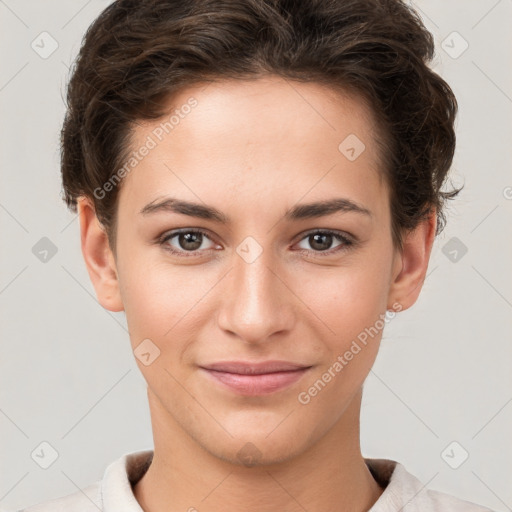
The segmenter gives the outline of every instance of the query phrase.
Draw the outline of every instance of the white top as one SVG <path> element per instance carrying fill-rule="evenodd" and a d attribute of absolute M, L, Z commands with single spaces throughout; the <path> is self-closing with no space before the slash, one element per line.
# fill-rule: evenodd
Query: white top
<path fill-rule="evenodd" d="M 17 512 L 99 512 L 143 512 L 133 493 L 132 487 L 143 475 L 151 463 L 154 450 L 146 450 L 126 454 L 108 466 L 102 479 L 81 490 L 68 495 L 31 506 Z M 427 489 L 416 477 L 407 471 L 403 465 L 393 460 L 365 458 L 366 463 L 374 477 L 385 489 L 377 501 L 368 512 L 493 512 L 489 509 L 439 491 Z"/>

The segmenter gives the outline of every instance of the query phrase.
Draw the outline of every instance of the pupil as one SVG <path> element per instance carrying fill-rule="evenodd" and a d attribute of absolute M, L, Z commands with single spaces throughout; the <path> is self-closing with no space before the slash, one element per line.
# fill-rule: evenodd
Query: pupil
<path fill-rule="evenodd" d="M 180 245 L 185 249 L 194 250 L 199 248 L 201 244 L 200 236 L 203 236 L 199 233 L 186 233 L 180 235 Z M 184 241 L 184 244 L 181 243 Z"/>
<path fill-rule="evenodd" d="M 321 250 L 325 250 L 329 248 L 330 244 L 332 241 L 332 235 L 328 234 L 314 234 L 313 237 L 313 243 L 311 243 L 311 246 L 316 249 Z M 325 239 L 327 239 L 328 243 L 326 248 L 325 244 Z M 322 245 L 322 239 L 324 243 Z"/>

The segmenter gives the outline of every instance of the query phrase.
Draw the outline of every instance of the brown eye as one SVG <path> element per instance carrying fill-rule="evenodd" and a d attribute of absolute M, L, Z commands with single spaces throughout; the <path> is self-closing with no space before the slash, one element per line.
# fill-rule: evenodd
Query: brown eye
<path fill-rule="evenodd" d="M 181 233 L 177 235 L 177 240 L 179 247 L 185 250 L 190 251 L 199 249 L 202 243 L 203 234 L 195 232 L 190 232 L 188 233 Z"/>
<path fill-rule="evenodd" d="M 309 235 L 308 239 L 310 244 L 313 249 L 321 251 L 329 250 L 334 238 L 333 235 L 321 233 L 317 233 L 315 234 Z"/>
<path fill-rule="evenodd" d="M 160 244 L 172 253 L 182 256 L 194 256 L 199 252 L 208 250 L 212 248 L 213 244 L 205 232 L 198 230 L 193 230 L 190 229 L 178 231 L 170 232 L 161 239 Z M 212 246 L 203 247 L 205 240 L 209 240 L 212 244 Z"/>
<path fill-rule="evenodd" d="M 302 239 L 300 243 L 307 241 L 311 249 L 303 247 L 301 249 L 309 252 L 320 253 L 327 253 L 324 255 L 329 255 L 349 247 L 353 245 L 353 242 L 347 237 L 339 233 L 326 230 L 328 231 L 317 231 L 309 233 Z M 332 248 L 332 244 L 336 241 L 340 243 Z"/>

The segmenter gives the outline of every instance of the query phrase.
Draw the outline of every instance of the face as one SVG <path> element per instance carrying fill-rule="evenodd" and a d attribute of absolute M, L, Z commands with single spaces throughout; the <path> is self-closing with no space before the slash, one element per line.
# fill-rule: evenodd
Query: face
<path fill-rule="evenodd" d="M 281 461 L 303 452 L 340 425 L 356 430 L 357 414 L 347 423 L 347 413 L 355 402 L 377 354 L 387 310 L 404 308 L 393 295 L 393 284 L 404 262 L 392 246 L 389 190 L 379 176 L 379 156 L 372 114 L 360 99 L 335 92 L 319 84 L 290 82 L 273 76 L 252 81 L 225 81 L 184 89 L 169 102 L 170 114 L 163 120 L 141 122 L 133 131 L 131 149 L 150 148 L 124 179 L 119 195 L 116 267 L 116 279 L 138 365 L 148 385 L 151 407 L 159 410 L 160 420 L 179 427 L 210 453 L 225 460 L 240 461 L 240 454 L 251 449 L 262 462 Z M 261 363 L 270 361 L 286 362 L 304 369 L 257 376 L 236 375 L 239 369 L 205 370 L 215 364 L 229 362 Z M 177 108 L 178 112 L 165 129 L 161 126 Z"/>

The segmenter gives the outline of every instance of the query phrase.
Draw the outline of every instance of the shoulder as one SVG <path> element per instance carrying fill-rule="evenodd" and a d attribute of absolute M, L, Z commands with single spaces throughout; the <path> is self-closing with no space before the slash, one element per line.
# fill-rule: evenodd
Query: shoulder
<path fill-rule="evenodd" d="M 151 463 L 153 454 L 151 449 L 125 454 L 111 463 L 106 469 L 102 479 L 95 482 L 84 488 L 67 495 L 33 505 L 16 512 L 91 512 L 121 510 L 125 512 L 143 512 L 133 493 L 132 485 L 140 479 Z"/>
<path fill-rule="evenodd" d="M 101 482 L 97 481 L 82 490 L 78 490 L 70 494 L 33 505 L 16 512 L 98 512 L 101 508 Z"/>
<path fill-rule="evenodd" d="M 449 494 L 429 488 L 428 483 L 424 484 L 412 474 L 400 463 L 386 459 L 365 459 L 367 464 L 377 481 L 385 488 L 378 500 L 374 504 L 369 512 L 393 512 L 397 511 L 410 512 L 494 512 L 489 508 L 461 499 Z"/>
<path fill-rule="evenodd" d="M 410 510 L 424 510 L 455 512 L 494 512 L 488 508 L 478 504 L 473 503 L 443 492 L 430 489 L 426 489 L 424 495 L 420 499 L 416 507 Z"/>

